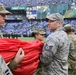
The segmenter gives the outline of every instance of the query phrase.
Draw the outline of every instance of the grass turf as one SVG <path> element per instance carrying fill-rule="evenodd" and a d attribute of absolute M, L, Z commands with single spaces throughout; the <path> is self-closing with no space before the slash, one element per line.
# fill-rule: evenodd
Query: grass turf
<path fill-rule="evenodd" d="M 34 40 L 34 37 L 20 37 L 17 39 L 26 41 L 33 40 Z M 46 38 L 45 37 L 43 41 L 45 41 Z"/>
<path fill-rule="evenodd" d="M 33 40 L 35 39 L 32 37 L 20 37 L 17 39 L 26 41 Z"/>

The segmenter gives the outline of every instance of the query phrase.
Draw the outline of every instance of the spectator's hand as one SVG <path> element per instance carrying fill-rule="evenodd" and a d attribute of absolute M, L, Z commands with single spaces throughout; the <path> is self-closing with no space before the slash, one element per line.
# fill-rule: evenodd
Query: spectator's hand
<path fill-rule="evenodd" d="M 14 59 L 14 60 L 18 65 L 24 58 L 24 52 L 22 48 L 20 48 L 17 53 Z"/>

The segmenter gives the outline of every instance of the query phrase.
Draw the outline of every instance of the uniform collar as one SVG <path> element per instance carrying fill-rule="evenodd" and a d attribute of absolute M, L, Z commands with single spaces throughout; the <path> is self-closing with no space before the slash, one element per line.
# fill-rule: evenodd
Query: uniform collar
<path fill-rule="evenodd" d="M 62 29 L 62 27 L 57 28 L 54 32 L 59 31 L 63 30 Z"/>

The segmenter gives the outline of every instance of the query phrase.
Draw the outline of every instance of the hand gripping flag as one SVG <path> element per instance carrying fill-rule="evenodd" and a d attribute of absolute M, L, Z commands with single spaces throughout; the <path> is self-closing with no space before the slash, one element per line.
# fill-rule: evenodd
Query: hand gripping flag
<path fill-rule="evenodd" d="M 19 64 L 18 68 L 14 71 L 13 72 L 14 75 L 32 75 L 37 69 L 38 65 L 40 61 L 39 58 L 42 51 L 43 43 L 37 40 L 25 42 L 26 41 L 23 41 L 15 39 L 8 39 L 2 38 L 4 39 L 0 38 L 0 53 L 4 59 L 6 63 L 10 62 L 10 61 L 14 59 L 12 58 L 14 58 L 16 54 L 20 47 L 21 48 L 24 50 L 25 54 L 24 60 Z"/>

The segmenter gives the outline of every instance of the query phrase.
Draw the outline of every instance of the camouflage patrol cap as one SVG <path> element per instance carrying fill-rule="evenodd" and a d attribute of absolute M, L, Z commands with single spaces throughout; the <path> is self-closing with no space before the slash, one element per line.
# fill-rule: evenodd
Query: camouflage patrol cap
<path fill-rule="evenodd" d="M 45 31 L 42 29 L 38 29 L 34 30 L 34 33 L 45 34 Z"/>
<path fill-rule="evenodd" d="M 63 21 L 63 16 L 61 14 L 57 13 L 54 13 L 46 16 L 46 21 L 50 20 L 54 20 Z"/>
<path fill-rule="evenodd" d="M 66 24 L 64 27 L 64 31 L 71 31 L 72 27 L 70 24 Z"/>
<path fill-rule="evenodd" d="M 0 5 L 0 14 L 6 14 L 6 15 L 10 14 L 10 12 L 6 10 L 3 4 L 1 2 Z"/>

